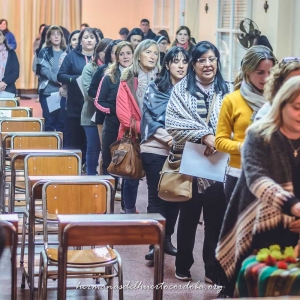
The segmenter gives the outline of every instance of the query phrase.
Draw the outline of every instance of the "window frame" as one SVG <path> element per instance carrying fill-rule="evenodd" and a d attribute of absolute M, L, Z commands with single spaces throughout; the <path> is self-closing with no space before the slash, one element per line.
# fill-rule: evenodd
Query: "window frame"
<path fill-rule="evenodd" d="M 222 5 L 222 1 L 224 0 L 218 0 L 218 4 L 217 25 L 216 33 L 217 35 L 216 39 L 217 43 L 217 49 L 221 49 L 220 41 L 219 36 L 220 34 L 225 33 L 229 34 L 229 59 L 228 78 L 223 78 L 226 80 L 232 81 L 233 76 L 234 60 L 234 47 L 240 47 L 237 43 L 235 39 L 235 34 L 239 31 L 234 27 L 235 13 L 235 3 L 236 3 L 241 0 L 230 0 L 230 27 L 228 28 L 220 27 L 222 20 L 222 12 L 223 14 Z M 247 13 L 246 17 L 252 19 L 252 12 L 253 0 L 243 0 L 246 2 L 247 6 Z"/>

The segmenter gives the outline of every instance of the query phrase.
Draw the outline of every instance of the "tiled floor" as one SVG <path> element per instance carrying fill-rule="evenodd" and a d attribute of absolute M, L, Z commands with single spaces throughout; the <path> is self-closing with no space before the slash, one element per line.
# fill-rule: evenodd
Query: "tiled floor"
<path fill-rule="evenodd" d="M 197 232 L 194 254 L 195 262 L 191 270 L 193 280 L 189 285 L 176 279 L 174 276 L 175 268 L 174 264 L 175 258 L 165 254 L 164 267 L 165 265 L 164 276 L 165 287 L 164 292 L 164 299 L 169 300 L 208 300 L 216 298 L 218 292 L 203 282 L 204 274 L 202 255 L 203 226 L 199 225 Z M 148 250 L 148 246 L 123 246 L 115 247 L 121 256 L 123 261 L 124 284 L 130 286 L 138 285 L 140 288 L 125 289 L 124 292 L 125 299 L 132 300 L 145 300 L 152 299 L 152 291 L 142 288 L 141 286 L 153 284 L 153 266 L 145 261 L 144 257 Z M 10 265 L 9 252 L 7 248 L 0 262 L 0 300 L 10 299 Z M 106 291 L 91 289 L 81 289 L 67 290 L 67 299 L 107 299 Z M 142 213 L 146 213 L 147 201 L 147 189 L 145 179 L 140 184 L 137 203 L 137 209 Z M 21 281 L 21 270 L 18 265 L 18 299 L 29 300 L 29 293 L 27 285 L 23 291 L 20 287 Z M 34 100 L 22 100 L 20 105 L 25 105 L 34 108 L 34 116 L 41 116 L 40 104 Z M 56 282 L 49 279 L 48 299 L 56 299 Z M 83 284 L 94 285 L 94 281 L 90 280 L 75 280 L 67 283 L 77 287 L 79 283 L 83 288 Z M 115 201 L 115 212 L 118 213 L 120 209 L 120 202 Z M 113 299 L 118 299 L 118 292 L 114 290 L 114 295 Z M 172 238 L 174 245 L 176 245 L 176 233 Z M 114 284 L 118 283 L 115 279 Z"/>

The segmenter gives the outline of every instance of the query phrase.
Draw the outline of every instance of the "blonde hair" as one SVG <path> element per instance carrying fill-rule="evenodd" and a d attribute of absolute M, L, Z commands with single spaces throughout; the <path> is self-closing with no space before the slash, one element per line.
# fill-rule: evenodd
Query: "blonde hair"
<path fill-rule="evenodd" d="M 286 81 L 281 88 L 280 88 L 273 101 L 270 111 L 261 119 L 249 126 L 246 132 L 248 133 L 250 131 L 258 134 L 264 137 L 265 142 L 270 142 L 273 133 L 279 129 L 283 125 L 282 111 L 287 103 L 293 103 L 300 94 L 300 76 L 295 76 Z"/>
<path fill-rule="evenodd" d="M 250 73 L 256 70 L 260 62 L 264 60 L 272 60 L 274 64 L 275 65 L 277 61 L 273 53 L 270 49 L 265 46 L 258 45 L 256 46 L 252 46 L 246 53 L 243 59 L 241 69 L 237 75 L 234 82 L 234 90 L 236 90 L 240 89 L 242 81 L 244 80 L 248 83 L 250 83 L 248 76 L 248 73 Z"/>
<path fill-rule="evenodd" d="M 138 75 L 140 68 L 140 57 L 141 53 L 149 48 L 153 45 L 154 45 L 157 47 L 158 57 L 156 64 L 154 68 L 157 68 L 159 73 L 160 69 L 160 53 L 158 44 L 156 41 L 148 39 L 146 39 L 139 43 L 134 52 L 133 61 L 133 62 L 132 66 L 129 67 L 133 73 L 133 76 L 138 76 Z"/>
<path fill-rule="evenodd" d="M 51 47 L 52 45 L 52 43 L 50 39 L 51 37 L 51 33 L 54 31 L 58 31 L 61 35 L 60 49 L 65 50 L 67 48 L 65 38 L 62 30 L 60 26 L 54 25 L 49 27 L 46 33 L 46 39 L 45 41 L 46 47 Z"/>
<path fill-rule="evenodd" d="M 267 79 L 266 83 L 264 87 L 264 96 L 271 104 L 273 100 L 278 91 L 285 81 L 288 76 L 291 72 L 300 70 L 300 61 L 293 61 L 289 62 L 282 62 L 274 66 L 271 71 L 270 75 Z"/>
<path fill-rule="evenodd" d="M 117 71 L 119 67 L 119 56 L 121 51 L 123 47 L 128 46 L 131 50 L 133 54 L 135 52 L 131 43 L 126 41 L 121 41 L 123 42 L 118 43 L 115 51 L 116 61 L 109 66 L 106 70 L 107 75 L 111 80 L 111 82 L 115 84 L 117 80 Z"/>

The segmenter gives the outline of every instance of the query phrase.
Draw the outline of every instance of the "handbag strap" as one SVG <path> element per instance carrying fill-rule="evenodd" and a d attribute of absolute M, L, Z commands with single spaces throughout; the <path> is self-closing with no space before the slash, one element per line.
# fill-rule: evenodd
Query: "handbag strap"
<path fill-rule="evenodd" d="M 215 92 L 213 98 L 212 103 L 209 109 L 206 120 L 206 124 L 208 124 L 210 119 L 211 114 L 215 104 L 216 97 L 216 93 Z"/>
<path fill-rule="evenodd" d="M 103 81 L 105 76 L 103 76 L 98 86 L 97 93 L 96 92 L 96 97 L 94 99 L 95 102 L 97 102 L 99 97 L 100 92 Z"/>

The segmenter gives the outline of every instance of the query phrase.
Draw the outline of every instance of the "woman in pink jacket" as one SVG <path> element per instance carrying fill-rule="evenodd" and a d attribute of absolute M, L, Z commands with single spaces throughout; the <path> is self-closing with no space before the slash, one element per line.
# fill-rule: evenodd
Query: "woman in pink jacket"
<path fill-rule="evenodd" d="M 159 49 L 158 45 L 155 41 L 146 39 L 140 43 L 135 50 L 132 66 L 128 67 L 123 71 L 117 97 L 117 105 L 116 110 L 120 125 L 118 139 L 122 138 L 125 132 L 135 125 L 137 133 L 140 134 L 140 125 L 144 95 L 149 83 L 155 79 L 157 74 L 160 70 L 159 63 Z M 139 180 L 133 179 L 125 179 L 124 181 L 122 193 L 125 206 L 125 213 L 136 213 L 136 202 Z"/>

